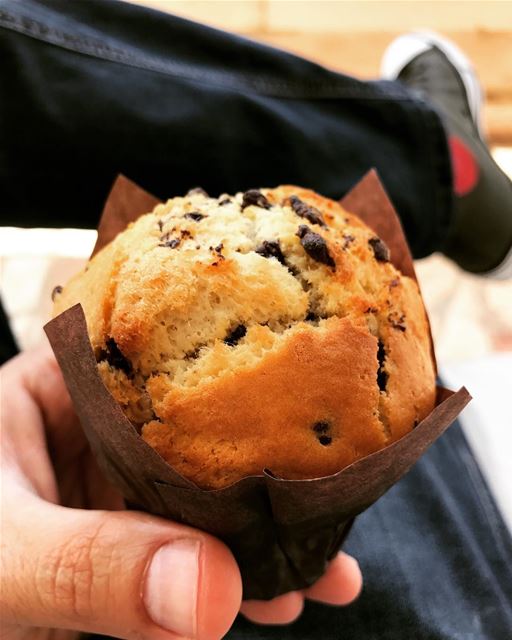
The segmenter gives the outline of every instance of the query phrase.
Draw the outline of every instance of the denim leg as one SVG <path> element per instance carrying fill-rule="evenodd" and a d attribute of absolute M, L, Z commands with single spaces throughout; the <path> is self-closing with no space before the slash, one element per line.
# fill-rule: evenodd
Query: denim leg
<path fill-rule="evenodd" d="M 450 220 L 451 170 L 445 134 L 436 111 L 395 82 L 361 82 L 279 50 L 162 13 L 112 0 L 73 2 L 66 0 L 0 0 L 0 57 L 2 61 L 0 113 L 0 213 L 3 224 L 94 227 L 104 199 L 116 174 L 122 172 L 164 199 L 198 184 L 213 194 L 291 182 L 315 189 L 329 197 L 340 198 L 370 167 L 376 167 L 398 209 L 415 256 L 425 256 L 441 245 Z"/>

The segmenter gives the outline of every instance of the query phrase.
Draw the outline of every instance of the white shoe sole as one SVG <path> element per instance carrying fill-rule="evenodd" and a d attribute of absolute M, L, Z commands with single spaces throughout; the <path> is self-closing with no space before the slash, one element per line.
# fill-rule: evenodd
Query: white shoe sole
<path fill-rule="evenodd" d="M 384 54 L 381 63 L 381 77 L 388 80 L 396 80 L 402 69 L 416 57 L 434 47 L 438 48 L 455 68 L 460 76 L 464 86 L 472 118 L 482 139 L 483 139 L 483 129 L 481 119 L 481 107 L 483 99 L 482 90 L 471 62 L 465 55 L 454 43 L 434 32 L 422 30 L 408 33 L 398 37 L 389 45 Z"/>

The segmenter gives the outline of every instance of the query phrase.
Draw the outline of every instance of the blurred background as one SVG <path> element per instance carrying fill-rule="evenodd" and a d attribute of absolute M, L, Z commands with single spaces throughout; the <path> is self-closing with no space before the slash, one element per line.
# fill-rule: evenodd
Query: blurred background
<path fill-rule="evenodd" d="M 337 70 L 363 78 L 377 78 L 382 53 L 393 38 L 407 30 L 425 28 L 437 30 L 455 41 L 475 64 L 486 95 L 486 102 L 483 114 L 486 132 L 496 160 L 508 174 L 512 176 L 512 2 L 492 1 L 361 0 L 357 1 L 323 0 L 308 1 L 280 0 L 133 0 L 138 3 L 250 37 L 304 56 Z M 466 275 L 440 255 L 417 262 L 417 270 L 432 322 L 439 362 L 449 364 L 496 352 L 512 351 L 512 282 L 498 282 Z M 42 340 L 41 327 L 50 312 L 49 295 L 54 285 L 64 282 L 86 259 L 94 243 L 94 233 L 85 231 L 25 231 L 3 228 L 0 241 L 1 286 L 8 312 L 13 321 L 16 334 L 23 348 L 31 346 Z"/>
<path fill-rule="evenodd" d="M 487 98 L 483 114 L 486 133 L 497 162 L 512 178 L 512 1 L 489 1 L 361 0 L 357 1 L 235 0 L 136 0 L 141 4 L 234 32 L 302 55 L 331 68 L 362 78 L 377 78 L 382 53 L 394 37 L 408 30 L 426 28 L 438 31 L 455 41 L 475 64 Z M 438 360 L 444 380 L 453 388 L 465 384 L 476 398 L 467 410 L 464 427 L 498 499 L 512 530 L 512 492 L 505 489 L 509 483 L 509 452 L 512 448 L 512 408 L 507 402 L 512 374 L 512 281 L 500 282 L 465 274 L 441 255 L 434 255 L 415 264 L 432 325 Z M 51 312 L 50 296 L 54 286 L 62 284 L 83 265 L 94 245 L 96 232 L 70 229 L 57 230 L 2 228 L 0 232 L 0 283 L 2 295 L 18 341 L 24 349 L 44 341 L 42 329 Z"/>

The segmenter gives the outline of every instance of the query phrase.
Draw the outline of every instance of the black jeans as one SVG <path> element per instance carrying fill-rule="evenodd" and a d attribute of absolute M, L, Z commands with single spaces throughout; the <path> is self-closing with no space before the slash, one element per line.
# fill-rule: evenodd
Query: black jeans
<path fill-rule="evenodd" d="M 1 220 L 4 224 L 95 227 L 102 203 L 116 174 L 122 172 L 164 199 L 199 184 L 213 194 L 282 183 L 298 183 L 335 198 L 341 197 L 371 166 L 377 168 L 396 206 L 416 258 L 440 249 L 451 217 L 451 171 L 445 135 L 437 112 L 396 83 L 359 81 L 330 71 L 294 56 L 161 13 L 109 0 L 0 0 L 0 137 Z M 359 602 L 343 610 L 310 603 L 299 621 L 287 628 L 256 627 L 240 618 L 228 638 L 350 638 L 406 640 L 506 640 L 512 628 L 512 544 L 458 425 L 454 426 L 390 492 L 358 519 L 345 548 L 361 561 L 366 581 Z"/>
<path fill-rule="evenodd" d="M 414 97 L 396 82 L 362 82 L 330 71 L 295 56 L 168 15 L 111 0 L 0 0 L 0 150 L 0 213 L 4 224 L 95 227 L 101 205 L 116 174 L 122 172 L 162 198 L 178 194 L 197 184 L 214 194 L 290 182 L 311 188 L 327 196 L 339 198 L 371 167 L 377 168 L 399 212 L 415 257 L 421 257 L 441 248 L 450 220 L 451 172 L 446 140 L 438 114 L 427 104 Z"/>

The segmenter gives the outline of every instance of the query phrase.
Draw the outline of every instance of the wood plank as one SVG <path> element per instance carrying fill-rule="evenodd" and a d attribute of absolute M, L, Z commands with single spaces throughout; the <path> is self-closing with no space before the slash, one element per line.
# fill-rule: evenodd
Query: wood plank
<path fill-rule="evenodd" d="M 340 34 L 344 32 L 358 32 L 407 31 L 421 27 L 427 27 L 443 31 L 470 31 L 476 29 L 500 30 L 512 24 L 512 2 L 497 0 L 315 0 L 311 1 L 291 0 L 264 0 L 267 8 L 266 17 L 266 26 L 268 31 L 318 32 Z M 213 0 L 209 6 L 221 4 L 218 0 Z"/>

